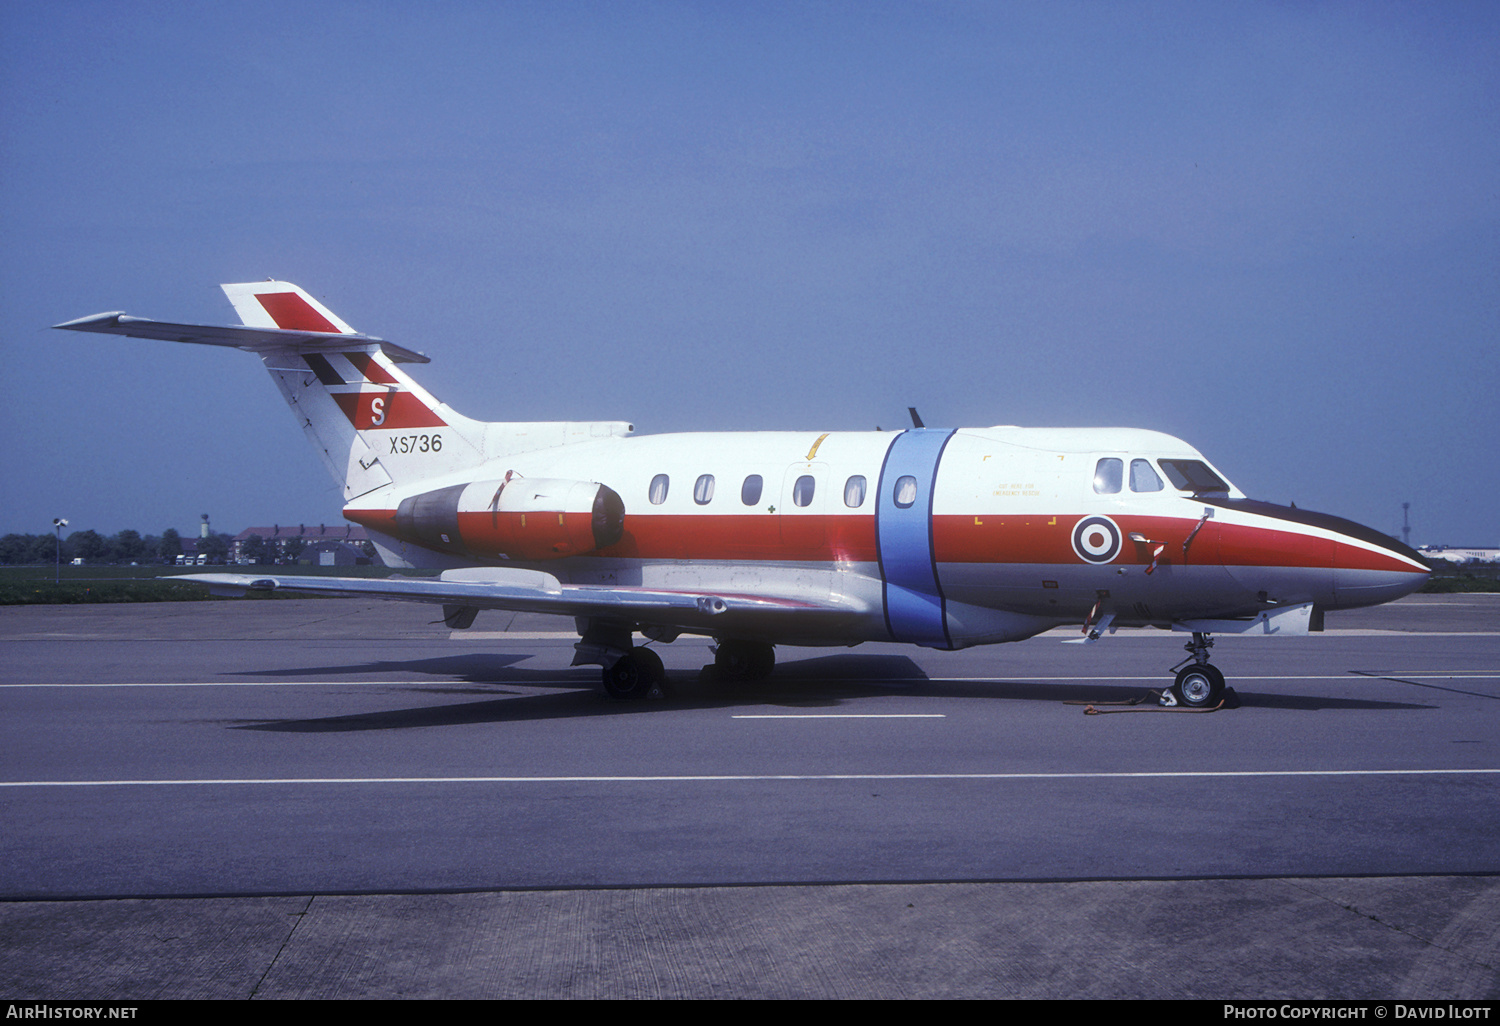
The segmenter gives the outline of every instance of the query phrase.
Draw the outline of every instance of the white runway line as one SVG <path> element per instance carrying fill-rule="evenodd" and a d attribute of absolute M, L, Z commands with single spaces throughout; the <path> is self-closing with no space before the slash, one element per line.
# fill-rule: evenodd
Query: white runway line
<path fill-rule="evenodd" d="M 413 777 L 349 778 L 247 778 L 156 780 L 0 781 L 0 788 L 133 787 L 270 785 L 509 784 L 684 783 L 758 782 L 905 781 L 1004 781 L 1178 779 L 1196 781 L 1232 778 L 1285 778 L 1469 776 L 1500 775 L 1500 768 L 1465 769 L 1313 770 L 1114 772 L 875 774 L 773 774 L 705 775 Z"/>
<path fill-rule="evenodd" d="M 1413 637 L 1450 636 L 1454 637 L 1491 636 L 1500 635 L 1500 631 L 1420 631 L 1368 628 L 1329 628 L 1308 636 L 1351 637 L 1390 636 Z M 448 640 L 488 642 L 510 640 L 578 640 L 579 635 L 572 631 L 451 631 Z M 1173 632 L 1125 627 L 1109 637 L 1114 638 L 1153 638 L 1163 640 L 1180 640 L 1185 632 Z M 1082 637 L 1081 631 L 1077 627 L 1052 628 L 1036 637 L 1046 639 Z M 711 642 L 709 638 L 683 637 L 672 644 L 679 645 L 685 642 L 706 645 Z M 636 638 L 644 642 L 644 636 L 637 633 Z"/>
<path fill-rule="evenodd" d="M 540 683 L 536 679 L 468 681 L 450 679 L 394 680 L 221 681 L 213 682 L 125 682 L 103 683 L 58 682 L 0 683 L 0 688 L 128 688 L 307 687 L 311 686 L 342 687 L 395 686 L 399 687 L 520 686 L 551 690 L 573 685 L 583 688 L 594 686 L 597 673 L 590 668 L 554 671 L 560 674 L 575 670 L 578 680 L 565 679 Z M 865 684 L 974 683 L 1014 684 L 1019 683 L 1171 681 L 1170 673 L 1148 675 L 1002 676 L 969 677 L 947 676 L 886 678 L 864 677 L 843 679 L 805 678 L 792 675 L 771 678 L 772 682 L 789 683 L 812 680 L 822 684 L 848 683 Z M 1477 680 L 1500 679 L 1500 670 L 1399 671 L 1352 670 L 1336 674 L 1266 674 L 1258 675 L 1236 674 L 1228 682 L 1259 681 L 1302 681 L 1317 680 L 1354 682 L 1395 678 L 1408 678 L 1420 680 Z"/>
<path fill-rule="evenodd" d="M 815 714 L 734 714 L 729 718 L 762 720 L 783 719 L 809 720 L 814 719 L 935 719 L 946 718 L 946 714 L 933 714 L 929 713 L 915 714 L 888 713 L 880 714 L 830 714 L 819 713 Z"/>

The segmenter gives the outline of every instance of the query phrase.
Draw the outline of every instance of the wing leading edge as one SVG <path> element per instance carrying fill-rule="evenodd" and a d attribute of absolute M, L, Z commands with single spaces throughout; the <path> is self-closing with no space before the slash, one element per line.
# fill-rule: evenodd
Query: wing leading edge
<path fill-rule="evenodd" d="M 829 637 L 872 613 L 869 604 L 847 595 L 805 596 L 563 584 L 555 576 L 538 571 L 516 569 L 470 568 L 446 571 L 437 580 L 396 577 L 381 579 L 230 574 L 188 574 L 169 578 L 206 584 L 215 595 L 239 597 L 250 591 L 279 591 L 425 602 L 449 606 L 543 613 L 666 626 L 694 633 L 729 633 L 737 637 Z"/>

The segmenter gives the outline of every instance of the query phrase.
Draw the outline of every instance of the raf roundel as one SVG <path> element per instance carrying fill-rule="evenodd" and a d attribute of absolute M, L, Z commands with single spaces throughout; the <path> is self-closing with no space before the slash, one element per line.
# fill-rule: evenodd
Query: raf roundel
<path fill-rule="evenodd" d="M 1090 516 L 1081 519 L 1074 527 L 1072 535 L 1072 545 L 1075 552 L 1084 561 L 1094 564 L 1103 564 L 1112 561 L 1119 553 L 1121 546 L 1121 533 L 1118 527 L 1110 518 L 1102 516 Z"/>

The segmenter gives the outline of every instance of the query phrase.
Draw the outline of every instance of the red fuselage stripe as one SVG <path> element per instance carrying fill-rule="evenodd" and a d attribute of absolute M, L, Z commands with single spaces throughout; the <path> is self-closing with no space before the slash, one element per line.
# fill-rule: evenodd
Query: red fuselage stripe
<path fill-rule="evenodd" d="M 754 515 L 626 515 L 622 541 L 593 555 L 618 558 L 747 561 L 824 561 L 877 562 L 875 519 L 870 515 Z M 1198 521 L 1167 517 L 1114 516 L 1124 536 L 1119 554 L 1107 565 L 1150 565 L 1158 545 L 1157 565 L 1217 565 L 1357 569 L 1422 573 L 1399 558 L 1357 545 L 1276 528 L 1210 523 L 1194 537 L 1184 556 L 1183 543 L 1198 525 Z M 933 518 L 934 552 L 937 564 L 1083 564 L 1071 545 L 1072 530 L 1080 514 L 1055 516 L 938 515 Z M 375 530 L 398 536 L 394 511 L 349 510 L 345 517 Z M 1132 533 L 1146 540 L 1129 540 Z"/>

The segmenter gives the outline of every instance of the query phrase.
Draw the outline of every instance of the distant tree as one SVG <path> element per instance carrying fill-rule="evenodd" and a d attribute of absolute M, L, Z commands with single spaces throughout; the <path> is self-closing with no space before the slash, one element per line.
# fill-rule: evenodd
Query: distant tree
<path fill-rule="evenodd" d="M 306 542 L 302 537 L 291 537 L 284 542 L 282 548 L 282 554 L 285 560 L 294 562 L 304 549 Z"/>
<path fill-rule="evenodd" d="M 55 536 L 51 534 L 9 534 L 0 539 L 0 563 L 15 565 L 19 564 L 50 563 L 55 559 Z"/>
<path fill-rule="evenodd" d="M 145 545 L 139 533 L 132 529 L 124 529 L 110 539 L 109 554 L 113 561 L 129 563 L 139 561 L 145 554 Z"/>
<path fill-rule="evenodd" d="M 177 556 L 182 554 L 182 545 L 179 533 L 174 528 L 167 528 L 163 533 L 158 544 L 157 553 L 162 560 L 169 563 L 174 562 Z"/>
<path fill-rule="evenodd" d="M 32 536 L 13 533 L 0 537 L 0 564 L 13 565 L 26 562 L 33 544 Z"/>
<path fill-rule="evenodd" d="M 28 536 L 32 541 L 31 552 L 24 561 L 33 564 L 52 564 L 58 557 L 56 535 L 41 534 Z M 60 558 L 62 562 L 69 562 L 72 557 L 71 549 L 68 540 L 64 539 L 61 545 L 61 553 Z"/>
<path fill-rule="evenodd" d="M 105 539 L 92 529 L 73 532 L 68 536 L 67 543 L 75 558 L 81 557 L 86 563 L 96 563 L 101 561 L 106 549 Z"/>
<path fill-rule="evenodd" d="M 211 563 L 223 563 L 228 556 L 230 536 L 223 534 L 215 534 L 211 533 L 206 537 L 200 537 L 197 541 L 196 551 L 201 556 L 206 556 Z"/>
<path fill-rule="evenodd" d="M 251 563 L 259 565 L 268 562 L 268 553 L 265 539 L 260 534 L 250 534 L 242 543 L 240 549 L 241 557 L 247 560 Z"/>

